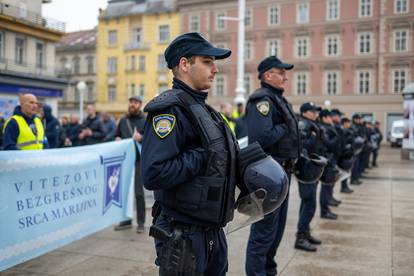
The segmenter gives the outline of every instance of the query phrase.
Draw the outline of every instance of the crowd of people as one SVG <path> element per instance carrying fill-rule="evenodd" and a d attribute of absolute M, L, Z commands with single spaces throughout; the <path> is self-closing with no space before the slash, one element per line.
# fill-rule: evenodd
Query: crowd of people
<path fill-rule="evenodd" d="M 174 76 L 172 89 L 161 94 L 146 105 L 144 114 L 141 110 L 142 100 L 138 97 L 130 97 L 128 112 L 117 125 L 108 113 L 98 115 L 93 105 L 87 105 L 87 117 L 81 125 L 77 117 L 63 118 L 61 123 L 52 115 L 50 107 L 44 105 L 38 118 L 37 99 L 32 93 L 23 95 L 13 117 L 5 123 L 2 146 L 4 150 L 54 148 L 68 146 L 88 145 L 131 137 L 142 145 L 142 154 L 137 156 L 135 180 L 135 193 L 137 205 L 137 233 L 144 233 L 145 209 L 142 186 L 154 191 L 153 223 L 148 233 L 154 238 L 157 255 L 156 263 L 160 268 L 160 275 L 226 275 L 228 268 L 227 245 L 223 227 L 231 223 L 237 211 L 247 215 L 264 215 L 263 219 L 255 221 L 251 226 L 247 244 L 245 269 L 247 275 L 277 275 L 276 254 L 284 233 L 288 213 L 289 187 L 293 175 L 298 181 L 300 205 L 295 244 L 296 249 L 315 252 L 322 241 L 311 234 L 310 225 L 316 211 L 318 184 L 321 183 L 319 201 L 322 219 L 336 220 L 338 216 L 331 207 L 342 204 L 334 195 L 334 184 L 340 181 L 342 193 L 353 193 L 349 185 L 360 185 L 368 170 L 375 166 L 382 138 L 379 122 L 367 122 L 356 113 L 350 119 L 338 109 L 323 109 L 311 102 L 302 104 L 297 114 L 283 94 L 288 80 L 287 73 L 295 65 L 286 63 L 273 55 L 261 61 L 257 69 L 261 85 L 249 98 L 245 104 L 239 103 L 234 111 L 231 104 L 223 104 L 218 112 L 206 103 L 207 93 L 218 70 L 215 61 L 229 57 L 231 50 L 215 47 L 198 33 L 187 33 L 177 37 L 165 50 L 165 59 Z M 240 150 L 236 138 L 248 137 L 248 146 Z M 116 226 L 115 231 L 133 227 L 129 219 Z M 236 186 L 241 192 L 236 199 Z"/>

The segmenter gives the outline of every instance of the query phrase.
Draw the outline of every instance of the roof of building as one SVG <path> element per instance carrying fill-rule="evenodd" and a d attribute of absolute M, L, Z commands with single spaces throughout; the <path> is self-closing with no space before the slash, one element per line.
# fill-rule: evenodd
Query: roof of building
<path fill-rule="evenodd" d="M 85 30 L 67 33 L 66 33 L 56 46 L 56 50 L 58 51 L 73 50 L 79 50 L 91 48 L 95 48 L 96 46 L 96 29 L 91 29 L 89 30 Z"/>
<path fill-rule="evenodd" d="M 138 14 L 164 13 L 169 12 L 175 11 L 176 8 L 175 5 L 176 0 L 110 0 L 107 7 L 100 15 L 100 19 L 106 19 L 126 16 Z"/>

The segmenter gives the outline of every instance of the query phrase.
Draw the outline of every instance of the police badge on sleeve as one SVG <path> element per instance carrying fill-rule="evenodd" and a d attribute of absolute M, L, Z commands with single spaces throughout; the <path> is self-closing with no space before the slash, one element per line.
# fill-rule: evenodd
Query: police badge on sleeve
<path fill-rule="evenodd" d="M 267 101 L 261 101 L 256 104 L 257 111 L 258 110 L 262 115 L 266 116 L 269 112 L 269 102 Z"/>
<path fill-rule="evenodd" d="M 168 136 L 172 131 L 175 125 L 176 119 L 177 118 L 173 115 L 169 114 L 162 114 L 155 116 L 153 119 L 153 128 L 156 134 L 162 139 Z"/>

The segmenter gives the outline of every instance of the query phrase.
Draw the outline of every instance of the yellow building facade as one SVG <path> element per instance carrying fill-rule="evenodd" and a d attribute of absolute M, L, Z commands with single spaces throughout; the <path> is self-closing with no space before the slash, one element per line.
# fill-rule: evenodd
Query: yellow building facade
<path fill-rule="evenodd" d="M 124 114 L 127 110 L 128 98 L 133 95 L 139 95 L 147 102 L 160 92 L 171 87 L 172 75 L 166 64 L 164 57 L 164 52 L 169 43 L 179 34 L 180 22 L 178 13 L 173 10 L 161 9 L 165 12 L 157 13 L 150 9 L 125 15 L 115 16 L 110 12 L 109 8 L 101 13 L 97 29 L 97 111 L 107 111 L 118 117 Z"/>

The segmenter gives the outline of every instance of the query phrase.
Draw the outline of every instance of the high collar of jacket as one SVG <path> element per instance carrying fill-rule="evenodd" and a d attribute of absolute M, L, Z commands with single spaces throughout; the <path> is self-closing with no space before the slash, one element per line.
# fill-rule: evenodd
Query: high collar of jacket
<path fill-rule="evenodd" d="M 29 117 L 25 114 L 22 112 L 21 107 L 22 106 L 17 106 L 14 111 L 13 114 L 14 115 L 19 115 L 24 117 L 25 119 L 30 120 L 34 120 L 36 116 L 37 115 L 31 115 L 33 116 Z"/>
<path fill-rule="evenodd" d="M 206 100 L 208 95 L 208 92 L 201 91 L 195 90 L 190 87 L 182 81 L 176 78 L 174 78 L 173 81 L 173 88 L 175 89 L 179 89 L 188 93 L 193 96 L 196 101 L 200 103 L 205 103 Z"/>
<path fill-rule="evenodd" d="M 269 90 L 277 95 L 277 96 L 282 97 L 284 90 L 277 88 L 276 88 L 269 84 L 264 82 L 261 82 L 261 87 L 269 89 Z"/>

